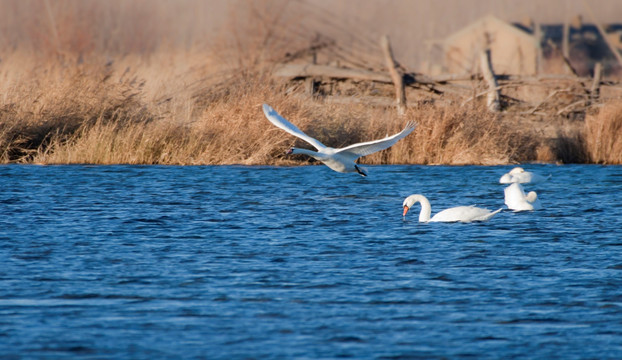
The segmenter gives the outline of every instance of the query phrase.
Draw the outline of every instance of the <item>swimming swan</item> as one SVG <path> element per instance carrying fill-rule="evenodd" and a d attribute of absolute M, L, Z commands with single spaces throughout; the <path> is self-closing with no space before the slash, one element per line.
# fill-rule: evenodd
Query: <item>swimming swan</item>
<path fill-rule="evenodd" d="M 514 183 L 504 189 L 504 193 L 505 203 L 509 209 L 516 211 L 529 211 L 541 208 L 540 200 L 539 202 L 536 192 L 532 191 L 525 195 L 523 188 L 519 183 Z"/>
<path fill-rule="evenodd" d="M 307 142 L 315 147 L 319 151 L 315 151 L 298 148 L 291 148 L 286 154 L 304 154 L 310 156 L 326 165 L 334 171 L 346 173 L 349 172 L 356 172 L 363 176 L 368 176 L 354 161 L 360 157 L 368 155 L 388 148 L 412 132 L 417 125 L 413 122 L 409 122 L 402 131 L 389 137 L 378 140 L 353 144 L 344 148 L 335 148 L 327 147 L 317 140 L 307 135 L 276 112 L 273 108 L 266 104 L 263 104 L 263 110 L 265 115 L 270 122 L 277 127 Z"/>
<path fill-rule="evenodd" d="M 425 196 L 418 194 L 413 194 L 406 198 L 403 203 L 403 216 L 405 217 L 410 208 L 416 203 L 420 201 L 421 207 L 419 218 L 419 222 L 462 222 L 485 221 L 493 217 L 497 213 L 501 211 L 501 209 L 491 212 L 490 210 L 473 206 L 460 206 L 447 209 L 438 213 L 431 218 L 431 206 L 428 200 Z"/>
<path fill-rule="evenodd" d="M 541 182 L 546 180 L 550 177 L 544 177 L 540 175 L 536 174 L 532 172 L 526 171 L 521 167 L 516 167 L 509 172 L 505 174 L 500 178 L 499 183 L 503 184 L 518 183 L 536 183 Z"/>

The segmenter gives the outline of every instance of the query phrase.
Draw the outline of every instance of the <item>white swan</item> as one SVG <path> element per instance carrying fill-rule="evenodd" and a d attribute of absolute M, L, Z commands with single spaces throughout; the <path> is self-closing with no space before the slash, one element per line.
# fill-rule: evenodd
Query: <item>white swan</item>
<path fill-rule="evenodd" d="M 550 177 L 544 177 L 540 175 L 536 174 L 532 172 L 526 171 L 521 167 L 515 167 L 509 172 L 505 174 L 500 178 L 499 183 L 503 184 L 518 183 L 536 183 L 541 182 L 546 180 Z"/>
<path fill-rule="evenodd" d="M 273 108 L 264 103 L 263 110 L 265 115 L 270 122 L 279 128 L 307 142 L 315 147 L 319 151 L 315 151 L 298 148 L 291 148 L 286 154 L 304 154 L 310 156 L 326 165 L 334 171 L 346 173 L 349 172 L 356 172 L 363 176 L 368 176 L 354 161 L 360 157 L 368 155 L 388 148 L 412 132 L 416 126 L 415 122 L 409 122 L 403 130 L 398 133 L 380 140 L 366 142 L 353 144 L 344 148 L 335 148 L 327 147 L 317 140 L 307 135 L 276 112 Z"/>
<path fill-rule="evenodd" d="M 540 200 L 539 202 L 536 192 L 532 191 L 525 195 L 523 188 L 519 183 L 513 183 L 504 189 L 504 193 L 505 203 L 509 209 L 516 211 L 528 211 L 535 210 L 541 208 Z"/>
<path fill-rule="evenodd" d="M 406 198 L 403 203 L 403 216 L 405 217 L 410 208 L 419 201 L 421 205 L 421 210 L 419 216 L 419 222 L 462 222 L 485 221 L 491 218 L 497 213 L 501 211 L 501 209 L 494 211 L 473 206 L 460 206 L 447 209 L 435 214 L 431 219 L 431 206 L 428 200 L 425 196 L 418 194 L 413 194 Z"/>

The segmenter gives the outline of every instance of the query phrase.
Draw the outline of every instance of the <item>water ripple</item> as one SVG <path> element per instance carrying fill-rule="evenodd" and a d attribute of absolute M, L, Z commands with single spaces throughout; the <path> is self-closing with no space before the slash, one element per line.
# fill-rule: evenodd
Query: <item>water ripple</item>
<path fill-rule="evenodd" d="M 53 166 L 0 166 L 0 262 L 0 358 L 81 358 L 326 358 L 349 357 L 360 359 L 523 358 L 622 359 L 622 277 L 622 244 L 616 231 L 622 224 L 622 210 L 615 195 L 622 193 L 622 167 L 530 165 L 530 170 L 553 175 L 549 181 L 525 188 L 537 191 L 544 208 L 533 212 L 502 211 L 489 222 L 478 224 L 419 224 L 415 215 L 402 220 L 402 199 L 418 191 L 433 199 L 433 213 L 454 205 L 476 204 L 490 209 L 503 207 L 503 186 L 496 182 L 510 167 L 372 166 L 369 178 L 334 173 L 322 166 L 297 167 Z"/>

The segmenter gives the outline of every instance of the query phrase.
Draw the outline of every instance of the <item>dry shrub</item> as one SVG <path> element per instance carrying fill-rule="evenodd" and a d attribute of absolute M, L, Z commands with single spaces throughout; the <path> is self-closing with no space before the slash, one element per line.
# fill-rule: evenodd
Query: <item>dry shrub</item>
<path fill-rule="evenodd" d="M 554 150 L 553 149 L 549 144 L 541 144 L 536 147 L 535 161 L 536 160 L 537 162 L 548 163 L 555 162 L 558 160 Z"/>
<path fill-rule="evenodd" d="M 215 91 L 210 96 L 210 104 L 196 105 L 191 98 L 187 103 L 188 113 L 181 107 L 171 107 L 165 118 L 155 120 L 150 117 L 130 118 L 116 118 L 111 121 L 101 118 L 94 122 L 83 122 L 81 127 L 70 136 L 63 137 L 53 133 L 48 147 L 39 151 L 32 161 L 37 163 L 142 164 L 267 164 L 278 161 L 277 153 L 283 150 L 279 146 L 285 139 L 284 134 L 271 131 L 276 129 L 265 119 L 260 106 L 274 90 L 265 76 L 258 75 L 254 78 L 237 79 L 233 77 L 228 79 L 228 87 L 214 86 Z M 156 105 L 151 103 L 151 109 L 158 109 Z"/>
<path fill-rule="evenodd" d="M 33 163 L 46 164 L 65 164 L 69 163 L 90 164 L 173 164 L 184 163 L 178 159 L 181 154 L 180 150 L 193 151 L 193 146 L 189 142 L 190 137 L 186 135 L 182 127 L 159 122 L 142 123 L 117 121 L 118 122 L 98 122 L 90 126 L 86 126 L 79 131 L 69 140 L 63 140 L 53 137 L 50 146 L 44 151 L 38 153 L 33 159 Z"/>
<path fill-rule="evenodd" d="M 121 120 L 127 122 L 137 120 L 144 121 L 151 118 L 137 97 L 141 84 L 109 81 L 111 69 L 105 66 L 82 66 L 67 68 L 47 64 L 45 65 L 33 65 L 33 75 L 21 77 L 19 83 L 6 91 L 0 114 L 0 157 L 5 162 L 29 162 L 37 152 L 45 151 L 52 140 L 58 143 L 70 138 L 81 128 L 94 124 Z"/>
<path fill-rule="evenodd" d="M 581 162 L 580 159 L 583 159 L 580 138 L 570 136 L 559 132 L 556 138 L 541 138 L 530 153 L 529 151 L 529 156 L 522 156 L 520 162 L 531 161 L 538 163 L 576 163 Z"/>
<path fill-rule="evenodd" d="M 585 150 L 590 162 L 604 164 L 622 164 L 622 104 L 618 103 L 611 103 L 606 105 L 595 115 L 587 115 L 585 122 L 584 136 L 585 142 Z"/>
<path fill-rule="evenodd" d="M 268 72 L 234 73 L 220 82 L 193 89 L 193 96 L 184 97 L 186 103 L 168 107 L 139 101 L 142 87 L 133 87 L 122 81 L 109 86 L 102 67 L 100 73 L 94 71 L 85 79 L 83 71 L 53 85 L 51 89 L 42 89 L 49 98 L 44 103 L 42 115 L 25 121 L 39 136 L 28 148 L 30 152 L 19 160 L 38 163 L 143 164 L 266 164 L 279 165 L 311 162 L 304 156 L 291 157 L 282 155 L 290 146 L 311 147 L 305 143 L 270 124 L 263 114 L 261 105 L 266 102 L 304 131 L 329 146 L 342 147 L 357 142 L 373 140 L 399 132 L 411 119 L 418 123 L 418 129 L 390 149 L 362 158 L 362 164 L 501 164 L 522 160 L 526 154 L 520 149 L 529 149 L 531 139 L 504 125 L 497 115 L 489 113 L 484 106 L 461 107 L 425 105 L 409 108 L 405 116 L 399 117 L 393 108 L 376 108 L 363 104 L 328 104 L 285 94 L 286 84 L 274 81 Z M 89 96 L 82 96 L 73 88 L 89 90 Z M 22 127 L 18 133 L 28 134 Z M 26 114 L 23 110 L 13 114 Z M 12 162 L 17 158 L 4 159 Z"/>
<path fill-rule="evenodd" d="M 472 107 L 447 106 L 439 107 L 431 105 L 425 105 L 410 109 L 405 116 L 415 121 L 419 124 L 414 133 L 392 148 L 388 160 L 394 163 L 447 164 L 457 165 L 468 164 L 503 164 L 518 160 L 522 155 L 515 150 L 531 139 L 505 126 L 498 116 L 487 111 L 483 104 L 477 104 Z"/>
<path fill-rule="evenodd" d="M 567 163 L 583 163 L 587 162 L 587 157 L 585 151 L 584 141 L 581 134 L 559 129 L 555 138 L 549 140 L 550 145 L 554 155 L 556 162 Z"/>

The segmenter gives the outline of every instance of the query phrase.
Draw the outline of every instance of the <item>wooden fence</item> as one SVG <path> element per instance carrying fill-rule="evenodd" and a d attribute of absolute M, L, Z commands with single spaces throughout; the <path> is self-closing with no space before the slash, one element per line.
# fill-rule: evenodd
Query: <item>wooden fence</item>
<path fill-rule="evenodd" d="M 362 68 L 346 68 L 335 65 L 320 65 L 312 62 L 304 63 L 285 63 L 276 67 L 274 73 L 276 77 L 289 79 L 294 87 L 300 85 L 305 91 L 298 92 L 298 96 L 307 96 L 333 103 L 366 103 L 373 106 L 395 106 L 399 115 L 403 114 L 407 106 L 421 102 L 437 102 L 463 106 L 481 97 L 485 97 L 490 111 L 518 112 L 525 115 L 566 116 L 575 113 L 585 113 L 588 109 L 614 99 L 622 99 L 622 87 L 618 80 L 605 80 L 602 75 L 602 66 L 597 62 L 592 77 L 579 77 L 566 57 L 564 63 L 570 70 L 571 75 L 543 74 L 534 76 L 495 74 L 491 64 L 489 52 L 482 52 L 480 58 L 480 74 L 449 74 L 434 76 L 405 71 L 394 58 L 388 37 L 382 36 L 380 44 L 386 64 L 386 69 L 376 71 Z"/>

